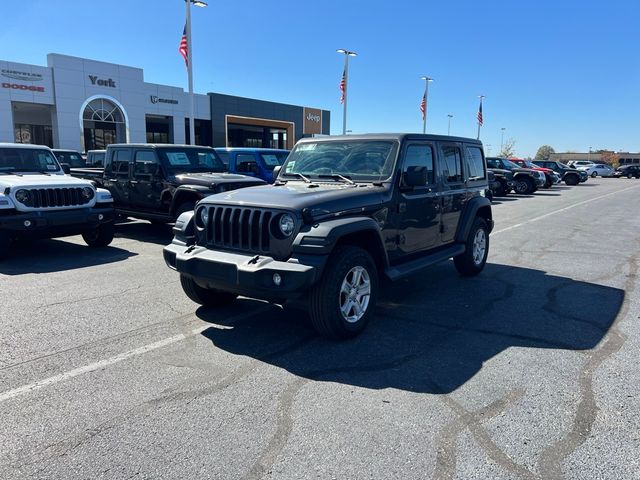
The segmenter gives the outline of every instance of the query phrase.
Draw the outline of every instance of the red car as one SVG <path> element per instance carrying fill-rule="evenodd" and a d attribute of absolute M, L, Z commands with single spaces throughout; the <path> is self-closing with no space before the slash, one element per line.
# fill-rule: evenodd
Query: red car
<path fill-rule="evenodd" d="M 529 160 L 513 158 L 508 159 L 514 163 L 522 167 L 544 172 L 546 179 L 546 181 L 543 188 L 550 188 L 554 184 L 559 182 L 560 178 L 553 170 L 548 168 L 540 167 Z"/>

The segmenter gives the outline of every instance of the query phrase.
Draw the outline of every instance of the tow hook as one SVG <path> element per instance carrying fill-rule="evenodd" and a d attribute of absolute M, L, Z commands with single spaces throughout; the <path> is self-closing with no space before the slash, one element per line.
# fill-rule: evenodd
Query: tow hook
<path fill-rule="evenodd" d="M 256 257 L 251 258 L 248 262 L 248 264 L 257 264 L 260 257 L 259 255 L 254 256 Z"/>
<path fill-rule="evenodd" d="M 192 252 L 194 249 L 195 251 L 196 245 L 192 245 L 190 246 L 185 250 L 184 254 L 188 254 Z"/>

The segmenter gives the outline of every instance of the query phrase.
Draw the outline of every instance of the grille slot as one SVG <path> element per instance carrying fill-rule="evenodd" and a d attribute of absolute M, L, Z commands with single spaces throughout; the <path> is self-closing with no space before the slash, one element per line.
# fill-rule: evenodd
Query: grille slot
<path fill-rule="evenodd" d="M 209 206 L 208 223 L 205 234 L 207 246 L 218 247 L 251 252 L 269 252 L 271 238 L 269 225 L 273 217 L 273 212 L 264 209 L 224 206 Z"/>
<path fill-rule="evenodd" d="M 30 200 L 24 205 L 34 208 L 44 208 L 70 206 L 79 206 L 87 204 L 90 200 L 82 197 L 82 187 L 75 187 L 71 188 L 64 188 L 28 189 L 30 196 Z"/>

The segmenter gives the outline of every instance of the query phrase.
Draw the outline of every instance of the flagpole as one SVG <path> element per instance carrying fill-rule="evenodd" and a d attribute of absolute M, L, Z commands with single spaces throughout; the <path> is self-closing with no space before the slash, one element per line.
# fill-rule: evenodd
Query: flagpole
<path fill-rule="evenodd" d="M 425 86 L 424 97 L 425 103 L 423 119 L 423 134 L 427 133 L 426 132 L 427 117 L 428 103 L 428 88 L 429 82 L 433 81 L 433 79 L 427 76 L 422 76 L 421 79 L 425 80 Z"/>
<path fill-rule="evenodd" d="M 347 49 L 338 49 L 337 52 L 345 55 L 344 72 L 344 88 L 343 95 L 344 99 L 343 104 L 343 130 L 342 134 L 346 136 L 347 130 L 347 112 L 348 90 L 348 79 L 349 71 L 348 73 L 349 59 L 350 56 L 357 56 L 356 52 L 345 50 Z"/>
<path fill-rule="evenodd" d="M 478 141 L 480 139 L 480 135 L 481 125 L 480 121 L 478 119 L 478 126 L 477 137 Z M 480 112 L 482 108 L 482 102 L 485 97 L 484 95 L 481 95 L 479 96 L 480 100 Z"/>
<path fill-rule="evenodd" d="M 187 54 L 188 59 L 187 62 L 188 77 L 189 99 L 190 108 L 189 125 L 190 145 L 195 145 L 195 121 L 194 106 L 193 83 L 193 52 L 191 34 L 191 0 L 185 1 L 186 7 L 186 17 L 187 43 L 188 47 Z"/>

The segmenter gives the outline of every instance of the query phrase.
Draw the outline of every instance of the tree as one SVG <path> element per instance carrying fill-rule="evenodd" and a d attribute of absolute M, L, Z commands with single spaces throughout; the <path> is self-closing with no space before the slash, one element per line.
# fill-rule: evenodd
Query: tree
<path fill-rule="evenodd" d="M 552 146 L 546 145 L 542 145 L 537 151 L 536 155 L 535 156 L 535 160 L 547 160 L 550 158 L 550 154 L 555 153 L 555 151 Z"/>
<path fill-rule="evenodd" d="M 618 154 L 612 151 L 602 151 L 598 152 L 600 153 L 601 162 L 609 164 L 614 167 L 617 167 L 619 163 L 619 158 Z"/>
<path fill-rule="evenodd" d="M 506 158 L 514 157 L 515 155 L 515 139 L 511 138 L 505 141 L 499 154 L 499 157 Z"/>

